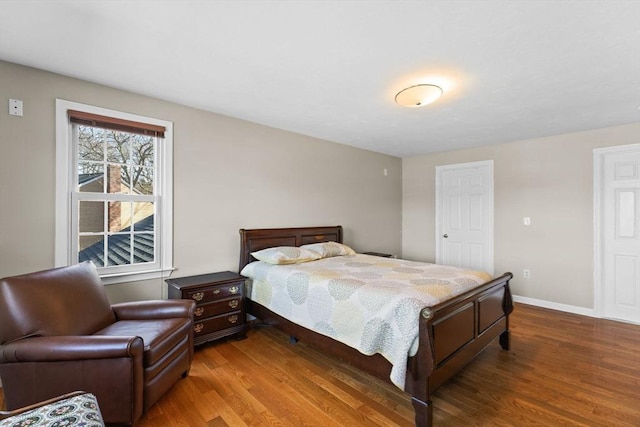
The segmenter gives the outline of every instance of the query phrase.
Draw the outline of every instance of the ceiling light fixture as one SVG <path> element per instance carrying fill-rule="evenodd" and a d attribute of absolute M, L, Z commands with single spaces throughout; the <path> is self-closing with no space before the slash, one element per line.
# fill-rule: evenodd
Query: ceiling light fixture
<path fill-rule="evenodd" d="M 404 89 L 396 94 L 395 100 L 399 105 L 407 107 L 421 107 L 429 104 L 437 100 L 443 93 L 442 88 L 436 85 L 430 84 L 418 84 Z"/>

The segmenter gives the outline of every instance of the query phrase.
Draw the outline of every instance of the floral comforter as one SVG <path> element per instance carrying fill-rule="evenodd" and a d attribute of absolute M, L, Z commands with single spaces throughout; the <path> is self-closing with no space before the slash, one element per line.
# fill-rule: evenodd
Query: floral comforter
<path fill-rule="evenodd" d="M 365 355 L 381 354 L 393 365 L 390 380 L 399 388 L 404 389 L 408 357 L 417 353 L 419 313 L 423 308 L 436 305 L 489 281 L 491 277 L 488 273 L 426 263 L 356 254 L 351 256 L 339 256 L 290 265 L 274 265 L 259 261 L 248 264 L 240 273 L 251 279 L 248 283 L 250 299 L 299 325 L 337 340 L 358 350 Z"/>

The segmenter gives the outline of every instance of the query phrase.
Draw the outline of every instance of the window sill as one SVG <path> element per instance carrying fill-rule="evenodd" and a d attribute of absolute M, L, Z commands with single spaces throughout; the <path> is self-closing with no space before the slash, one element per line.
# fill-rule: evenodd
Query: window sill
<path fill-rule="evenodd" d="M 168 277 L 176 269 L 172 267 L 167 269 L 120 273 L 112 274 L 102 274 L 100 275 L 103 285 L 107 285 L 139 281 Z"/>

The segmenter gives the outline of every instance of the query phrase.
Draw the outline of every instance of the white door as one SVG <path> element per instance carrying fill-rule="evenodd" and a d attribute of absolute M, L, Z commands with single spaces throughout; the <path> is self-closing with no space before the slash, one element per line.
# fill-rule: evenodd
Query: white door
<path fill-rule="evenodd" d="M 436 263 L 487 271 L 493 275 L 493 161 L 478 162 L 443 166 L 436 166 Z"/>
<path fill-rule="evenodd" d="M 640 145 L 636 144 L 607 150 L 597 150 L 600 157 L 600 186 L 595 190 L 601 192 L 598 198 L 601 212 L 600 228 L 601 238 L 601 257 L 602 317 L 640 323 Z"/>

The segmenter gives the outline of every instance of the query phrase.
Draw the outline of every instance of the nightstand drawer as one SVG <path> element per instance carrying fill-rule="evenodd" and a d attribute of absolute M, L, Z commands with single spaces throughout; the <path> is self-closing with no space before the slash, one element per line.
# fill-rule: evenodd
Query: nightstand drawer
<path fill-rule="evenodd" d="M 198 318 L 204 318 L 214 316 L 232 311 L 242 310 L 242 297 L 237 297 L 235 298 L 202 304 L 197 305 L 194 312 L 194 321 L 198 322 Z"/>
<path fill-rule="evenodd" d="M 245 277 L 229 271 L 225 271 L 206 274 L 167 279 L 169 299 L 189 299 L 196 302 L 194 313 L 194 345 L 198 345 L 225 337 L 233 335 L 238 339 L 246 339 L 246 314 L 244 305 Z"/>
<path fill-rule="evenodd" d="M 218 316 L 200 320 L 194 320 L 194 331 L 195 337 L 226 329 L 232 327 L 244 324 L 244 319 L 241 311 L 237 311 L 229 313 Z"/>
<path fill-rule="evenodd" d="M 186 291 L 184 297 L 188 299 L 193 299 L 196 303 L 201 304 L 226 298 L 238 295 L 243 295 L 243 282 L 238 282 L 222 285 L 209 287 L 205 287 L 198 289 Z"/>

